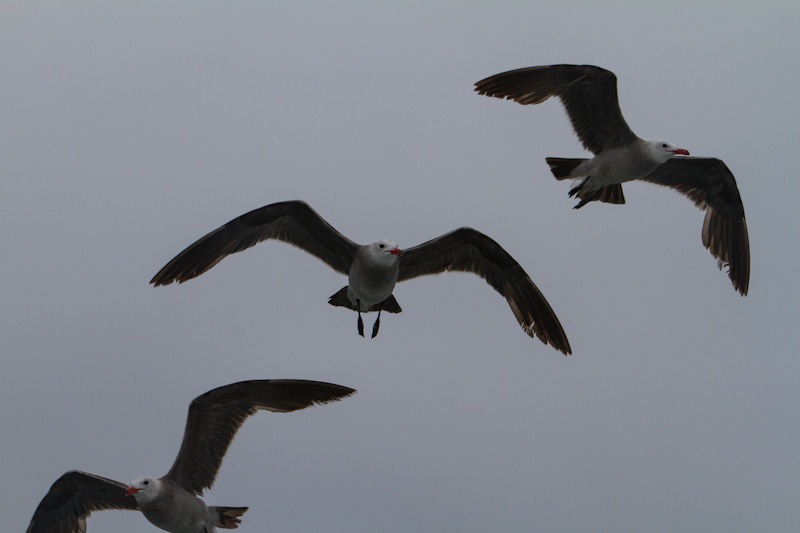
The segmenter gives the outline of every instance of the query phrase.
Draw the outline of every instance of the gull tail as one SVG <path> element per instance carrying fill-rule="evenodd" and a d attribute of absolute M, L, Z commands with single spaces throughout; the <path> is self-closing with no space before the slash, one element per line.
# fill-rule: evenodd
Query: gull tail
<path fill-rule="evenodd" d="M 573 158 L 559 158 L 547 157 L 546 161 L 550 168 L 554 176 L 557 180 L 574 179 L 581 176 L 572 176 L 571 174 L 574 169 L 582 163 L 587 161 L 587 159 Z"/>
<path fill-rule="evenodd" d="M 592 199 L 602 202 L 616 204 L 625 204 L 625 199 L 623 193 L 621 184 L 615 184 L 606 186 L 598 192 L 596 197 Z"/>
<path fill-rule="evenodd" d="M 385 312 L 394 313 L 400 313 L 402 310 L 393 295 L 391 295 L 380 303 L 372 306 L 368 309 L 362 309 L 361 312 L 364 313 L 374 311 L 381 309 Z M 347 294 L 348 285 L 346 286 L 330 297 L 328 302 L 330 305 L 344 307 L 356 311 L 354 304 L 350 300 Z"/>
<path fill-rule="evenodd" d="M 393 295 L 391 295 L 379 304 L 377 304 L 370 309 L 371 310 L 381 309 L 385 312 L 394 313 L 398 313 L 403 312 L 401 308 Z"/>
<path fill-rule="evenodd" d="M 226 529 L 236 529 L 241 522 L 241 521 L 238 517 L 242 516 L 248 509 L 248 507 L 225 507 L 213 506 L 208 509 L 216 512 L 218 516 L 216 527 Z"/>
<path fill-rule="evenodd" d="M 347 292 L 348 286 L 345 286 L 336 293 L 330 297 L 328 302 L 330 305 L 344 307 L 348 308 L 352 310 L 357 310 L 353 304 L 348 297 Z"/>
<path fill-rule="evenodd" d="M 625 201 L 621 185 L 619 184 L 609 185 L 597 190 L 589 191 L 584 191 L 583 183 L 569 191 L 569 197 L 577 196 L 581 201 L 573 209 L 579 209 L 588 203 L 593 201 L 597 201 L 614 204 L 624 204 Z"/>
<path fill-rule="evenodd" d="M 582 201 L 574 207 L 578 209 L 588 203 L 593 201 L 597 201 L 614 204 L 624 204 L 625 200 L 621 184 L 603 185 L 591 179 L 591 176 L 573 175 L 573 171 L 588 159 L 570 158 L 556 158 L 548 157 L 546 160 L 555 178 L 559 180 L 584 178 L 578 185 L 569 191 L 569 197 L 576 196 Z"/>

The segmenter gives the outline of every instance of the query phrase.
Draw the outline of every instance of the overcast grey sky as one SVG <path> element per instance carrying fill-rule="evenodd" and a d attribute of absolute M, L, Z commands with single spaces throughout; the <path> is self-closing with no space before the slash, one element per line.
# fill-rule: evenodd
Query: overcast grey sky
<path fill-rule="evenodd" d="M 79 469 L 127 482 L 139 475 L 163 476 L 177 453 L 189 401 L 210 388 L 245 379 L 294 378 L 329 381 L 357 388 L 358 394 L 339 403 L 290 414 L 260 414 L 248 420 L 231 447 L 208 503 L 250 507 L 239 531 L 411 532 L 478 531 L 750 532 L 800 530 L 800 463 L 798 289 L 797 139 L 800 47 L 798 2 L 510 2 L 5 2 L 0 3 L 0 153 L 3 181 L 0 208 L 3 286 L 0 325 L 0 469 L 4 530 L 22 532 L 49 485 L 66 470 Z M 347 280 L 301 250 L 273 241 L 228 258 L 202 277 L 179 286 L 154 289 L 147 282 L 169 259 L 206 232 L 251 209 L 287 199 L 305 199 L 336 228 L 359 243 L 390 237 L 406 248 L 467 224 L 493 237 L 519 261 L 550 302 L 566 330 L 575 355 L 568 358 L 523 334 L 503 298 L 475 276 L 449 274 L 402 283 L 394 293 L 404 313 L 384 316 L 376 340 L 357 336 L 355 314 L 325 303 Z M 697 155 L 723 158 L 736 177 L 747 214 L 752 256 L 750 296 L 741 298 L 700 241 L 703 214 L 676 192 L 639 182 L 625 185 L 626 206 L 591 205 L 574 212 L 568 184 L 554 181 L 543 158 L 585 155 L 558 101 L 528 107 L 476 95 L 473 82 L 506 69 L 554 63 L 594 63 L 616 72 L 624 117 L 641 138 L 669 140 Z M 158 531 L 138 513 L 100 512 L 89 520 L 90 533 Z"/>

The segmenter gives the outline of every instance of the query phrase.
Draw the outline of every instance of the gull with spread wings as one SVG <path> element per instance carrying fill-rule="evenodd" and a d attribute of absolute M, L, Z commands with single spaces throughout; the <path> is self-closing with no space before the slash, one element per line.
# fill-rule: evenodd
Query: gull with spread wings
<path fill-rule="evenodd" d="M 538 104 L 554 96 L 560 99 L 566 110 L 574 130 L 586 149 L 596 155 L 592 158 L 545 158 L 557 180 L 571 179 L 578 183 L 568 194 L 580 198 L 577 209 L 592 201 L 625 204 L 621 183 L 640 180 L 670 187 L 684 194 L 706 213 L 702 231 L 702 242 L 718 261 L 720 268 L 727 266 L 732 285 L 743 297 L 748 292 L 750 269 L 749 241 L 743 205 L 734 176 L 721 159 L 700 157 L 674 157 L 690 155 L 688 151 L 665 141 L 646 141 L 636 136 L 624 119 L 618 101 L 616 76 L 610 71 L 592 65 L 553 65 L 522 68 L 497 74 L 477 82 L 475 89 L 479 94 L 513 100 L 523 105 Z"/>
<path fill-rule="evenodd" d="M 453 271 L 473 273 L 481 277 L 506 299 L 520 325 L 529 336 L 536 337 L 565 354 L 571 354 L 571 349 L 564 330 L 548 302 L 520 265 L 496 242 L 482 233 L 471 228 L 463 227 L 414 247 L 402 250 L 392 240 L 380 240 L 368 245 L 358 245 L 336 230 L 307 204 L 301 201 L 286 201 L 265 206 L 238 217 L 204 236 L 180 253 L 160 270 L 150 282 L 157 287 L 177 281 L 181 283 L 201 275 L 230 254 L 242 251 L 266 240 L 280 240 L 300 248 L 322 260 L 338 272 L 348 276 L 349 284 L 328 299 L 331 305 L 349 308 L 358 313 L 357 323 L 359 335 L 364 335 L 361 314 L 372 311 L 378 312 L 372 331 L 372 338 L 378 334 L 381 312 L 398 313 L 402 311 L 393 294 L 396 283 L 421 276 Z"/>
<path fill-rule="evenodd" d="M 139 510 L 156 527 L 172 533 L 214 533 L 216 528 L 235 529 L 247 507 L 230 507 L 208 506 L 198 496 L 213 485 L 225 454 L 238 430 L 247 418 L 260 410 L 276 412 L 290 412 L 318 404 L 332 402 L 351 395 L 356 390 L 334 384 L 300 380 L 254 380 L 236 383 L 214 389 L 194 399 L 190 405 L 182 444 L 174 463 L 168 473 L 160 478 L 138 477 L 128 485 L 109 479 L 76 470 L 66 472 L 52 486 L 36 509 L 26 533 L 86 533 L 86 520 L 93 511 L 112 510 Z"/>

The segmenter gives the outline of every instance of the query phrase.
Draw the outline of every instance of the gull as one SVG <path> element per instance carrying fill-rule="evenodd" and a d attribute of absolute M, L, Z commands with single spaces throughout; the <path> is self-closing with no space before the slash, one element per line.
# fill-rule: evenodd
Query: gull
<path fill-rule="evenodd" d="M 138 510 L 156 527 L 172 533 L 214 533 L 216 528 L 235 529 L 241 521 L 239 517 L 249 508 L 208 506 L 198 496 L 213 485 L 224 456 L 236 433 L 247 418 L 260 410 L 276 412 L 290 412 L 318 404 L 332 402 L 351 395 L 356 390 L 334 384 L 300 380 L 253 380 L 231 384 L 214 389 L 194 399 L 190 405 L 182 444 L 174 463 L 168 473 L 161 478 L 137 477 L 129 485 L 78 470 L 67 471 L 53 484 L 36 509 L 26 533 L 86 533 L 86 520 L 94 510 Z"/>
<path fill-rule="evenodd" d="M 500 73 L 476 82 L 475 89 L 479 94 L 513 100 L 524 105 L 541 103 L 553 96 L 558 97 L 566 110 L 574 130 L 585 148 L 596 155 L 592 159 L 547 157 L 546 161 L 557 180 L 576 179 L 578 184 L 570 190 L 569 196 L 580 198 L 577 209 L 592 201 L 625 204 L 621 183 L 639 180 L 670 187 L 684 194 L 700 208 L 706 210 L 702 231 L 702 242 L 717 260 L 720 268 L 727 265 L 729 277 L 735 289 L 744 297 L 748 292 L 750 268 L 749 240 L 742 201 L 733 175 L 724 162 L 715 158 L 674 156 L 689 156 L 689 151 L 665 141 L 646 141 L 636 136 L 624 119 L 618 101 L 616 76 L 610 71 L 592 65 L 553 65 L 523 68 Z"/>
<path fill-rule="evenodd" d="M 201 275 L 230 254 L 242 251 L 266 240 L 279 240 L 293 245 L 317 257 L 339 273 L 348 275 L 348 284 L 329 298 L 329 304 L 356 310 L 358 334 L 364 335 L 362 313 L 377 311 L 378 315 L 373 326 L 372 338 L 378 334 L 381 312 L 400 313 L 401 309 L 393 294 L 396 283 L 421 276 L 451 271 L 469 272 L 484 278 L 495 290 L 505 297 L 520 325 L 529 336 L 536 337 L 565 354 L 572 353 L 568 340 L 558 319 L 543 295 L 521 267 L 502 247 L 489 237 L 471 228 L 463 227 L 414 247 L 401 250 L 393 240 L 380 240 L 368 245 L 358 245 L 337 231 L 305 202 L 297 200 L 271 204 L 252 211 L 234 219 L 204 236 L 184 250 L 162 268 L 149 282 L 155 286 L 167 285 L 175 281 L 181 283 Z"/>

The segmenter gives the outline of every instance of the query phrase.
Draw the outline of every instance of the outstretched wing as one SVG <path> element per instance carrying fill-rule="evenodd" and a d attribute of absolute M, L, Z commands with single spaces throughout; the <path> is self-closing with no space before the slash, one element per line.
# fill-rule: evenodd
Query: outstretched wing
<path fill-rule="evenodd" d="M 571 354 L 571 349 L 565 333 L 558 319 L 546 299 L 519 264 L 502 247 L 489 237 L 471 228 L 464 227 L 417 246 L 404 250 L 400 259 L 400 269 L 398 282 L 421 276 L 451 271 L 467 272 L 476 274 L 487 281 L 495 290 L 505 297 L 519 323 L 528 335 L 539 339 L 566 354 Z"/>
<path fill-rule="evenodd" d="M 609 71 L 592 65 L 552 65 L 523 68 L 497 74 L 477 82 L 475 90 L 480 94 L 513 100 L 523 105 L 540 103 L 553 96 L 560 98 L 567 112 L 575 132 L 586 149 L 596 154 L 608 149 L 623 146 L 635 141 L 637 137 L 623 118 L 618 99 L 616 75 Z"/>
<path fill-rule="evenodd" d="M 175 281 L 182 283 L 204 273 L 230 254 L 242 251 L 266 240 L 275 239 L 294 245 L 319 258 L 340 273 L 347 274 L 358 246 L 335 229 L 307 204 L 301 201 L 288 201 L 267 205 L 236 218 L 201 238 L 180 253 L 161 269 L 150 282 L 156 286 L 167 285 Z"/>
<path fill-rule="evenodd" d="M 123 510 L 138 510 L 139 508 L 135 498 L 127 496 L 126 491 L 127 486 L 116 481 L 79 471 L 68 471 L 55 482 L 36 508 L 26 533 L 86 533 L 86 519 L 94 511 L 118 509 Z"/>
<path fill-rule="evenodd" d="M 328 383 L 299 380 L 255 380 L 241 382 L 214 389 L 194 399 L 190 405 L 182 445 L 173 465 L 165 476 L 195 495 L 200 495 L 203 490 L 212 486 L 226 452 L 238 430 L 247 418 L 262 409 L 277 412 L 289 412 L 305 408 L 315 404 L 328 403 L 351 395 L 356 391 L 350 388 Z"/>
<path fill-rule="evenodd" d="M 728 274 L 735 289 L 744 296 L 748 293 L 750 270 L 750 259 L 749 240 L 743 204 L 734 176 L 722 160 L 714 158 L 686 157 L 674 157 L 658 167 L 654 172 L 640 179 L 650 182 L 670 187 L 686 195 L 701 209 L 707 210 L 702 230 L 702 242 L 721 264 L 728 267 Z"/>

